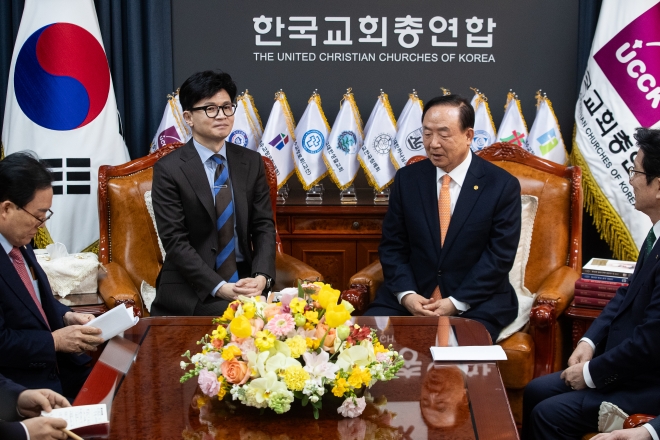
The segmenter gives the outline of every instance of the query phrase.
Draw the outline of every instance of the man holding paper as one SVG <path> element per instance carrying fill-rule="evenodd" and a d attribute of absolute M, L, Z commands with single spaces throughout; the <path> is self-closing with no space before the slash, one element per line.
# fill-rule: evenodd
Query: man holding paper
<path fill-rule="evenodd" d="M 0 162 L 0 374 L 27 388 L 49 388 L 73 400 L 86 379 L 90 369 L 87 365 L 92 358 L 81 353 L 89 350 L 93 351 L 102 341 L 99 329 L 83 325 L 93 319 L 93 315 L 76 313 L 57 301 L 54 297 L 46 275 L 38 263 L 30 243 L 37 231 L 53 214 L 50 209 L 53 197 L 52 176 L 46 166 L 30 154 L 19 152 L 10 155 Z"/>
<path fill-rule="evenodd" d="M 653 224 L 641 249 L 637 263 L 628 285 L 618 289 L 614 298 L 610 301 L 579 342 L 568 360 L 568 369 L 537 378 L 527 385 L 523 399 L 523 439 L 581 438 L 583 434 L 597 431 L 601 403 L 605 401 L 614 404 L 627 414 L 641 413 L 650 414 L 660 413 L 660 314 L 660 246 L 657 239 L 660 235 L 660 129 L 638 128 L 634 136 L 639 148 L 637 152 L 631 151 L 635 160 L 628 170 L 629 183 L 634 192 L 635 209 L 647 215 Z M 643 429 L 658 440 L 657 422 L 643 425 Z"/>
<path fill-rule="evenodd" d="M 50 412 L 54 408 L 71 407 L 66 398 L 48 389 L 28 390 L 0 375 L 0 421 L 0 437 L 4 440 L 22 440 L 26 439 L 35 440 L 67 439 L 67 435 L 63 430 L 67 425 L 65 419 L 38 417 L 42 411 Z M 22 421 L 18 418 L 28 418 Z"/>

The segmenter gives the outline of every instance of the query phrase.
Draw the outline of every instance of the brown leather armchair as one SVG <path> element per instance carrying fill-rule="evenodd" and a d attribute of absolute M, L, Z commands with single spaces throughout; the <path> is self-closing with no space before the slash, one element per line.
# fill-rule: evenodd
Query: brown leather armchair
<path fill-rule="evenodd" d="M 477 153 L 481 157 L 508 171 L 520 180 L 521 193 L 538 197 L 538 206 L 532 237 L 530 254 L 526 269 L 525 286 L 538 295 L 531 312 L 529 325 L 500 343 L 506 352 L 509 360 L 498 363 L 516 422 L 522 423 L 522 393 L 525 386 L 535 377 L 558 371 L 562 365 L 562 335 L 557 320 L 573 299 L 575 282 L 580 276 L 581 264 L 582 204 L 581 171 L 580 167 L 565 167 L 537 157 L 521 148 L 508 143 L 497 143 Z M 353 276 L 350 281 L 352 287 L 343 293 L 343 298 L 352 302 L 358 311 L 364 311 L 383 281 L 382 268 L 377 260 Z M 419 157 L 410 160 L 422 160 L 427 158 Z"/>
<path fill-rule="evenodd" d="M 144 307 L 140 292 L 140 287 L 143 280 L 153 287 L 163 262 L 154 225 L 145 205 L 144 194 L 151 189 L 154 164 L 162 157 L 184 144 L 178 143 L 166 146 L 149 155 L 118 166 L 102 166 L 99 171 L 99 188 L 98 192 L 100 228 L 99 259 L 105 269 L 105 273 L 99 279 L 99 290 L 108 308 L 112 308 L 121 303 L 132 305 L 138 316 L 148 316 L 148 312 Z M 277 234 L 276 272 L 274 290 L 278 290 L 295 285 L 298 279 L 322 279 L 322 275 L 306 264 L 282 252 L 279 234 Z M 277 185 L 274 167 L 270 159 L 263 157 L 270 193 L 274 217 L 275 212 Z"/>

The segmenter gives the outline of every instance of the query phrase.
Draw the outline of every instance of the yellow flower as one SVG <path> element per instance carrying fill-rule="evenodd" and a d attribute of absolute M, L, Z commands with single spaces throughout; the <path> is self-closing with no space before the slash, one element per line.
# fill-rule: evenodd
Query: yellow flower
<path fill-rule="evenodd" d="M 305 300 L 301 298 L 297 297 L 291 300 L 289 305 L 290 311 L 291 309 L 292 314 L 298 313 L 303 314 L 304 312 L 305 307 L 307 304 Z"/>
<path fill-rule="evenodd" d="M 360 388 L 363 384 L 368 385 L 371 380 L 371 375 L 368 369 L 364 369 L 357 366 L 352 370 L 352 372 L 348 379 L 348 383 L 355 388 Z"/>
<path fill-rule="evenodd" d="M 235 318 L 231 321 L 230 326 L 231 333 L 237 337 L 242 338 L 251 336 L 252 332 L 252 328 L 248 319 L 244 314 L 240 316 Z"/>
<path fill-rule="evenodd" d="M 306 340 L 306 344 L 309 349 L 314 350 L 318 349 L 318 348 L 320 344 L 320 340 L 318 339 L 313 339 L 309 337 L 307 337 Z"/>
<path fill-rule="evenodd" d="M 374 352 L 377 353 L 385 353 L 389 351 L 389 350 L 384 347 L 380 342 L 376 342 L 373 346 L 374 348 Z"/>
<path fill-rule="evenodd" d="M 223 359 L 228 361 L 232 359 L 241 355 L 242 354 L 241 349 L 236 346 L 232 345 L 225 348 L 222 353 L 222 357 Z"/>
<path fill-rule="evenodd" d="M 343 378 L 338 378 L 340 379 L 337 379 L 335 387 L 332 388 L 332 392 L 335 396 L 339 397 L 343 396 L 346 391 L 347 391 L 348 387 L 347 381 Z"/>
<path fill-rule="evenodd" d="M 346 310 L 344 306 L 335 304 L 327 307 L 325 317 L 327 325 L 332 328 L 335 328 L 343 324 L 350 319 L 350 313 Z"/>
<path fill-rule="evenodd" d="M 298 335 L 288 339 L 285 342 L 291 351 L 291 357 L 295 359 L 301 356 L 306 352 L 307 348 L 306 340 L 302 336 Z"/>
<path fill-rule="evenodd" d="M 323 285 L 319 292 L 316 296 L 317 300 L 322 308 L 327 309 L 329 306 L 337 304 L 341 291 L 334 289 L 328 285 Z"/>
<path fill-rule="evenodd" d="M 226 386 L 225 388 L 224 378 L 225 377 L 221 376 L 218 378 L 218 382 L 220 382 L 220 386 L 219 390 L 217 394 L 218 398 L 218 400 L 222 400 L 224 397 L 227 391 Z"/>
<path fill-rule="evenodd" d="M 312 324 L 317 324 L 319 320 L 318 317 L 318 313 L 319 312 L 310 310 L 306 312 L 305 311 L 304 315 L 308 322 Z"/>
<path fill-rule="evenodd" d="M 227 334 L 225 327 L 221 325 L 219 325 L 215 331 L 214 329 L 211 336 L 215 339 L 219 339 L 223 340 L 226 338 Z"/>
<path fill-rule="evenodd" d="M 273 347 L 275 342 L 276 338 L 269 330 L 263 330 L 256 333 L 255 340 L 255 345 L 258 350 L 263 352 L 268 350 Z"/>
<path fill-rule="evenodd" d="M 233 308 L 229 307 L 228 306 L 221 318 L 222 320 L 229 321 L 233 319 L 235 315 L 235 312 Z"/>
<path fill-rule="evenodd" d="M 253 303 L 247 302 L 242 305 L 243 311 L 243 315 L 248 319 L 252 319 L 254 316 L 256 311 L 256 307 Z"/>
<path fill-rule="evenodd" d="M 305 383 L 310 377 L 307 371 L 305 371 L 301 365 L 292 365 L 284 370 L 283 378 L 287 388 L 293 391 L 302 391 Z"/>

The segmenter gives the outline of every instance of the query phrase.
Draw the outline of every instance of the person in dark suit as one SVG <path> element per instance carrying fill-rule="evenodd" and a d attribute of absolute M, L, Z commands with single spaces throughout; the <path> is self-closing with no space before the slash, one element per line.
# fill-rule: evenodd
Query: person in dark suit
<path fill-rule="evenodd" d="M 629 414 L 635 413 L 660 414 L 660 309 L 660 249 L 656 237 L 660 236 L 660 130 L 638 128 L 635 135 L 639 149 L 629 172 L 629 181 L 634 191 L 636 209 L 649 216 L 653 225 L 641 250 L 635 269 L 628 286 L 619 288 L 612 299 L 587 331 L 568 360 L 568 366 L 566 370 L 534 379 L 525 389 L 523 400 L 523 439 L 538 439 L 581 438 L 584 433 L 597 431 L 599 407 L 603 401 L 611 402 Z M 648 430 L 653 429 L 652 425 L 645 425 Z"/>
<path fill-rule="evenodd" d="M 192 75 L 181 86 L 179 96 L 185 120 L 192 129 L 192 139 L 182 147 L 159 160 L 154 167 L 152 197 L 158 232 L 167 255 L 157 280 L 156 297 L 152 305 L 152 315 L 220 315 L 238 295 L 253 296 L 262 294 L 272 286 L 275 269 L 276 238 L 269 191 L 262 159 L 258 153 L 225 141 L 232 130 L 234 120 L 236 87 L 229 74 L 211 71 L 204 71 Z"/>
<path fill-rule="evenodd" d="M 4 440 L 38 440 L 65 439 L 69 437 L 61 430 L 67 427 L 66 421 L 58 418 L 40 417 L 41 411 L 51 412 L 53 408 L 61 408 L 71 406 L 66 398 L 49 389 L 29 390 L 0 375 L 0 438 Z M 29 418 L 22 421 L 18 419 Z"/>
<path fill-rule="evenodd" d="M 660 432 L 660 417 L 656 417 L 648 423 L 644 425 L 635 428 L 618 430 L 608 433 L 602 433 L 595 436 L 590 440 L 657 440 L 657 433 Z M 654 433 L 656 437 L 653 437 Z"/>
<path fill-rule="evenodd" d="M 366 314 L 373 316 L 412 315 L 459 315 L 482 322 L 495 342 L 500 330 L 517 318 L 518 300 L 507 276 L 513 265 L 520 236 L 521 220 L 520 184 L 514 176 L 473 154 L 470 147 L 474 134 L 474 110 L 467 100 L 457 95 L 447 95 L 431 99 L 424 107 L 422 119 L 424 146 L 429 159 L 399 169 L 392 186 L 388 210 L 384 219 L 379 255 L 383 270 L 384 281 Z"/>
<path fill-rule="evenodd" d="M 76 313 L 57 301 L 54 297 L 46 275 L 38 263 L 30 243 L 37 231 L 52 215 L 51 207 L 53 195 L 51 184 L 52 177 L 47 167 L 29 153 L 19 152 L 10 155 L 0 162 L 0 374 L 27 388 L 49 388 L 72 399 L 76 396 L 90 370 L 88 364 L 91 358 L 83 353 L 88 350 L 96 350 L 96 346 L 103 342 L 99 329 L 82 325 L 93 319 L 93 315 Z"/>

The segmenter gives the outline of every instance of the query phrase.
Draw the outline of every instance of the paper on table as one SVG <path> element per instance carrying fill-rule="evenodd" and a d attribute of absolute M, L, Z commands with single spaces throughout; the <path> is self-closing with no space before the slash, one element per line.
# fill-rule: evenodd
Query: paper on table
<path fill-rule="evenodd" d="M 106 404 L 96 404 L 94 405 L 87 405 L 53 409 L 50 413 L 42 412 L 41 415 L 45 417 L 62 418 L 67 422 L 67 429 L 72 430 L 86 426 L 108 423 L 107 410 Z"/>
<path fill-rule="evenodd" d="M 507 358 L 506 354 L 500 345 L 493 345 L 491 346 L 471 346 L 449 347 L 431 347 L 431 353 L 434 361 L 485 361 L 506 360 Z"/>
<path fill-rule="evenodd" d="M 139 317 L 133 317 L 133 307 L 126 307 L 122 305 L 121 304 L 84 325 L 95 327 L 101 329 L 102 331 L 101 337 L 106 341 L 137 324 Z"/>

